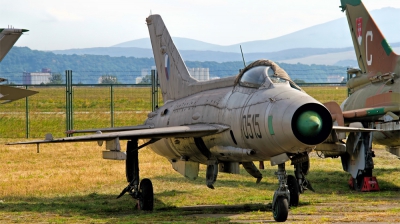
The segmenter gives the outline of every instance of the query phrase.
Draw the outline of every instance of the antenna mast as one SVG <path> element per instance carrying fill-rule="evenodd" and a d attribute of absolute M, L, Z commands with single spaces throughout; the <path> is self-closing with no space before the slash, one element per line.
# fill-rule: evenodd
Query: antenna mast
<path fill-rule="evenodd" d="M 242 58 L 244 65 L 244 69 L 246 66 L 245 61 L 242 49 L 241 44 L 240 46 L 241 54 L 242 54 Z"/>

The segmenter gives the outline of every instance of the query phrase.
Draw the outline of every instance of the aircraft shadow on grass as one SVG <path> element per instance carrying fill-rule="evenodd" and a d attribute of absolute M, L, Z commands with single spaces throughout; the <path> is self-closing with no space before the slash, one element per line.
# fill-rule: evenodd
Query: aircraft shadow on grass
<path fill-rule="evenodd" d="M 0 210 L 4 212 L 24 212 L 53 213 L 68 217 L 78 215 L 93 218 L 105 218 L 118 216 L 141 215 L 146 215 L 148 212 L 138 211 L 134 209 L 135 203 L 132 203 L 132 199 L 127 196 L 117 200 L 116 195 L 106 194 L 91 193 L 86 195 L 57 197 L 4 197 L 2 203 L 0 203 Z M 316 192 L 307 192 L 307 194 L 331 195 L 333 191 L 338 195 L 352 194 L 357 193 L 359 197 L 364 197 L 369 200 L 376 195 L 379 200 L 390 201 L 396 196 L 385 194 L 385 192 L 396 192 L 400 198 L 400 186 L 384 180 L 379 180 L 381 193 L 375 192 L 366 193 L 357 192 L 348 188 L 344 183 L 349 176 L 345 173 L 340 171 L 312 170 L 310 174 L 310 179 Z M 164 203 L 159 197 L 173 197 L 180 194 L 189 193 L 190 190 L 168 190 L 155 194 L 154 197 L 156 207 L 153 213 L 179 210 L 185 214 L 196 213 L 225 213 L 253 211 L 271 211 L 271 204 L 256 203 L 227 206 L 223 205 L 211 207 L 203 206 L 187 208 L 185 207 L 176 207 L 172 205 Z M 260 196 L 265 193 L 265 186 L 269 191 L 273 192 L 276 188 L 275 184 L 268 184 L 265 180 L 258 184 L 250 180 L 228 180 L 221 178 L 218 182 L 215 187 L 234 187 L 242 186 L 245 191 L 249 186 L 260 190 Z M 186 183 L 194 185 L 204 185 L 206 178 L 200 177 L 193 181 L 171 175 L 154 177 L 154 180 L 181 183 Z M 375 168 L 377 173 L 395 174 L 400 172 L 400 168 Z M 204 194 L 213 194 L 213 190 L 209 189 L 204 186 Z M 311 204 L 311 202 L 303 201 L 298 206 L 305 206 Z M 249 174 L 232 174 L 243 176 Z M 261 171 L 264 173 L 269 171 Z M 314 204 L 319 202 L 313 202 Z"/>
<path fill-rule="evenodd" d="M 5 197 L 0 205 L 0 210 L 3 212 L 16 212 L 14 213 L 25 212 L 52 213 L 62 216 L 85 216 L 93 218 L 100 218 L 115 217 L 115 215 L 123 216 L 126 215 L 136 215 L 139 213 L 144 213 L 146 212 L 134 209 L 135 205 L 130 197 L 125 197 L 117 200 L 116 195 L 106 194 L 91 193 L 86 195 L 73 196 L 41 197 Z M 156 198 L 155 199 L 156 206 L 169 207 L 161 201 Z"/>
<path fill-rule="evenodd" d="M 311 167 L 309 175 L 309 180 L 316 192 L 306 192 L 306 194 L 330 194 L 334 191 L 339 191 L 344 193 L 348 191 L 356 192 L 355 190 L 351 190 L 347 184 L 350 177 L 347 172 L 339 171 L 329 171 L 318 169 L 313 170 Z M 247 188 L 253 188 L 260 189 L 260 191 L 268 190 L 273 191 L 276 189 L 275 180 L 272 176 L 273 169 L 260 170 L 264 177 L 259 184 L 256 184 L 256 179 L 239 180 L 236 177 L 234 180 L 223 178 L 225 177 L 219 178 L 215 185 L 215 188 L 222 187 L 229 187 L 236 188 L 240 186 L 244 187 L 244 191 Z M 200 172 L 200 176 L 193 181 L 174 174 L 154 177 L 154 180 L 177 183 L 184 183 L 192 185 L 204 185 L 204 192 L 212 192 L 213 190 L 209 189 L 205 186 L 206 180 L 204 172 Z M 388 181 L 378 178 L 378 183 L 380 187 L 380 191 L 400 191 L 400 186 Z M 384 174 L 396 175 L 400 174 L 400 168 L 383 168 L 375 167 L 375 171 L 378 177 Z M 250 177 L 244 170 L 239 174 L 231 174 L 229 175 L 244 176 Z M 288 171 L 288 176 L 292 171 Z M 178 190 L 175 194 L 179 194 Z M 272 180 L 272 183 L 269 181 Z"/>

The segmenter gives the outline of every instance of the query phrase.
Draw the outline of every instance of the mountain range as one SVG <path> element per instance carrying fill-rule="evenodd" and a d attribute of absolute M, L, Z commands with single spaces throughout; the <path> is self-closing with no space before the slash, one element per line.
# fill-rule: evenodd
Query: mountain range
<path fill-rule="evenodd" d="M 241 61 L 242 57 L 240 51 L 242 45 L 245 61 L 252 61 L 261 58 L 266 58 L 277 61 L 288 63 L 321 64 L 330 65 L 353 66 L 357 66 L 355 55 L 353 49 L 349 30 L 346 17 L 334 20 L 304 29 L 279 37 L 267 40 L 250 41 L 227 46 L 212 44 L 187 38 L 177 37 L 173 37 L 174 42 L 180 51 L 183 58 L 187 61 L 214 61 L 218 62 Z M 53 53 L 70 55 L 74 54 L 81 55 L 87 54 L 98 55 L 108 55 L 114 57 L 124 56 L 126 57 L 149 58 L 153 57 L 149 38 L 143 38 L 122 43 L 109 47 L 77 49 L 61 50 L 54 50 Z M 395 50 L 400 51 L 400 36 L 397 29 L 400 28 L 400 9 L 389 7 L 371 11 L 371 15 L 378 24 L 388 41 Z"/>
<path fill-rule="evenodd" d="M 179 50 L 214 51 L 229 52 L 240 53 L 240 44 L 245 53 L 273 52 L 296 48 L 344 48 L 352 46 L 352 43 L 348 26 L 347 19 L 344 17 L 338 19 L 306 28 L 286 35 L 271 39 L 245 42 L 232 45 L 224 46 L 213 44 L 186 38 L 175 37 L 173 39 Z M 390 43 L 400 42 L 400 36 L 397 29 L 392 29 L 392 27 L 396 27 L 400 28 L 400 9 L 388 7 L 371 11 L 371 15 L 383 31 L 386 37 Z M 149 38 L 143 38 L 118 44 L 111 47 L 134 47 L 151 49 Z"/>

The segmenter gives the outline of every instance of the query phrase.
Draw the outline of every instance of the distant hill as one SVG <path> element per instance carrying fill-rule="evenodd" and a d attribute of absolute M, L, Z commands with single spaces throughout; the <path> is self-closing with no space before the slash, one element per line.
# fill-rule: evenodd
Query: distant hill
<path fill-rule="evenodd" d="M 176 37 L 172 37 L 184 60 L 205 62 L 210 61 L 220 62 L 241 61 L 242 59 L 239 45 L 242 45 L 244 56 L 246 61 L 251 61 L 263 58 L 285 63 L 321 64 L 328 65 L 335 65 L 358 66 L 355 58 L 350 35 L 346 18 L 342 18 L 336 20 L 310 27 L 293 33 L 269 40 L 263 40 L 247 42 L 228 46 L 223 46 L 186 38 Z M 56 54 L 79 55 L 108 55 L 114 57 L 126 56 L 124 57 L 153 58 L 149 37 L 136 40 L 130 41 L 118 44 L 111 47 L 59 50 L 51 51 Z M 370 12 L 374 18 L 379 24 L 381 29 L 393 47 L 400 47 L 400 36 L 397 31 L 400 26 L 400 9 L 390 8 L 385 8 Z"/>
<path fill-rule="evenodd" d="M 73 83 L 96 84 L 99 77 L 103 75 L 115 75 L 120 83 L 127 83 L 131 84 L 136 83 L 136 78 L 142 76 L 142 69 L 147 69 L 148 74 L 154 63 L 154 58 L 116 57 L 111 57 L 107 55 L 65 55 L 55 54 L 51 52 L 32 50 L 26 47 L 13 47 L 0 64 L 0 77 L 8 78 L 11 83 L 22 84 L 22 74 L 24 71 L 29 72 L 37 72 L 44 68 L 49 68 L 54 73 L 61 73 L 63 76 L 65 70 L 73 70 Z M 307 82 L 337 82 L 342 77 L 346 77 L 346 67 L 337 66 L 293 64 L 279 63 L 282 68 L 286 70 L 293 80 L 301 80 Z M 185 61 L 189 68 L 209 68 L 211 78 L 222 77 L 237 75 L 239 70 L 243 68 L 243 63 L 240 59 L 235 61 L 219 63 L 212 61 L 203 62 L 195 61 Z M 298 54 L 302 54 L 303 50 L 300 49 Z M 245 60 L 249 63 L 253 60 Z"/>
<path fill-rule="evenodd" d="M 74 55 L 72 54 L 81 55 L 107 55 L 113 57 L 119 57 L 123 56 L 128 57 L 147 58 L 151 58 L 153 57 L 153 53 L 151 49 L 142 48 L 134 47 L 98 47 L 94 48 L 73 49 L 61 50 L 55 50 L 51 51 L 52 53 L 59 54 Z"/>
<path fill-rule="evenodd" d="M 293 64 L 299 63 L 304 64 L 318 64 L 333 65 L 337 65 L 349 67 L 358 67 L 358 62 L 357 62 L 355 53 L 353 49 L 350 49 L 352 50 L 335 53 L 335 52 L 323 54 L 319 54 L 307 56 L 299 58 L 291 59 L 281 60 L 278 62 Z M 394 52 L 399 53 L 400 53 L 400 47 L 400 43 L 396 43 L 391 45 Z M 395 46 L 399 46 L 399 47 L 395 47 Z"/>
<path fill-rule="evenodd" d="M 298 48 L 285 50 L 276 52 L 254 53 L 244 53 L 245 61 L 253 61 L 262 58 L 268 59 L 276 61 L 284 60 L 307 57 L 308 56 L 325 54 L 349 51 L 353 49 L 349 47 L 347 48 Z M 153 53 L 151 49 L 147 49 L 134 47 L 104 47 L 102 48 L 97 48 L 75 49 L 51 51 L 56 54 L 64 54 L 71 55 L 75 54 L 80 55 L 106 55 L 114 57 L 118 57 L 123 56 L 127 57 L 148 58 L 153 58 Z M 202 62 L 207 61 L 223 62 L 236 61 L 241 61 L 242 59 L 241 53 L 222 52 L 214 51 L 179 50 L 184 60 L 193 61 L 198 61 Z"/>
<path fill-rule="evenodd" d="M 188 38 L 174 37 L 173 36 L 173 40 L 179 50 L 184 50 L 205 51 L 219 51 L 218 49 L 222 47 L 221 45 L 212 44 L 205 42 Z M 139 39 L 125 42 L 115 45 L 111 46 L 112 47 L 132 47 L 143 48 L 152 49 L 150 39 L 148 38 L 143 38 Z M 231 52 L 225 50 L 222 52 Z M 233 52 L 237 52 L 237 48 L 236 51 L 230 51 Z"/>
<path fill-rule="evenodd" d="M 343 66 L 358 67 L 353 47 L 348 47 L 346 48 L 298 48 L 285 50 L 276 52 L 256 53 L 244 53 L 244 57 L 246 61 L 252 61 L 263 58 L 272 60 L 278 62 L 293 64 L 299 63 L 306 64 L 338 65 Z M 107 48 L 96 48 L 76 49 L 53 51 L 53 53 L 71 55 L 75 54 L 78 55 L 107 55 L 113 57 L 121 57 L 119 56 L 142 58 L 152 58 L 153 54 L 151 49 L 138 48 L 134 47 L 111 47 Z M 211 61 L 220 62 L 241 61 L 243 56 L 239 53 L 208 51 L 181 50 L 180 52 L 184 60 L 191 61 L 198 61 L 200 62 Z M 391 45 L 394 51 L 400 53 L 400 42 L 392 44 Z"/>
<path fill-rule="evenodd" d="M 295 48 L 343 48 L 352 46 L 352 43 L 347 21 L 343 14 L 343 18 L 334 20 L 294 32 L 286 35 L 271 39 L 246 42 L 225 46 L 217 45 L 191 39 L 178 37 L 172 37 L 179 50 L 215 51 L 240 53 L 240 44 L 245 53 L 272 52 Z M 387 39 L 389 43 L 400 42 L 400 36 L 398 31 L 400 28 L 400 9 L 388 7 L 371 11 L 371 15 L 378 24 L 381 30 Z M 143 39 L 134 40 L 118 44 L 111 47 L 128 47 L 151 48 L 151 46 L 149 38 L 141 38 Z M 268 29 L 266 28 L 260 27 L 260 29 Z"/>

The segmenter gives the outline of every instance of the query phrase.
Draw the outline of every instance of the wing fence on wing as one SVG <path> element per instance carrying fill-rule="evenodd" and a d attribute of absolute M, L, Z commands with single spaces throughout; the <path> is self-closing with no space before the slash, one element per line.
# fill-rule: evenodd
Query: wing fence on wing
<path fill-rule="evenodd" d="M 95 133 L 100 131 L 101 132 L 113 132 L 130 131 L 135 130 L 150 129 L 155 127 L 148 125 L 138 125 L 136 126 L 124 126 L 118 127 L 104 128 L 90 129 L 74 130 L 70 130 L 66 132 L 67 134 L 82 133 Z"/>

